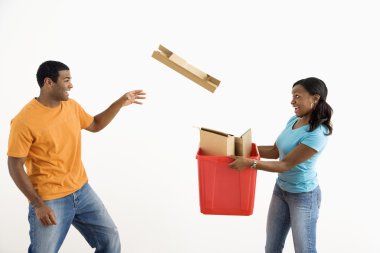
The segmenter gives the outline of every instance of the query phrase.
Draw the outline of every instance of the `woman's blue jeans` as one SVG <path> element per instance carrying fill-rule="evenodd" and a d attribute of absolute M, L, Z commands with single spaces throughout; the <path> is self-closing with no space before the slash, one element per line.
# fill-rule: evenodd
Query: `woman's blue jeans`
<path fill-rule="evenodd" d="M 121 249 L 118 230 L 100 199 L 87 182 L 81 189 L 65 197 L 53 200 L 45 201 L 46 205 L 53 209 L 58 223 L 55 225 L 44 226 L 36 216 L 33 207 L 29 204 L 29 213 L 28 218 L 30 225 L 30 236 L 31 242 L 28 253 L 56 253 L 61 246 L 72 224 L 81 233 L 92 248 L 96 248 L 96 253 L 119 253 Z"/>
<path fill-rule="evenodd" d="M 296 253 L 316 253 L 316 227 L 321 200 L 321 192 L 319 186 L 310 192 L 298 193 L 292 193 L 284 191 L 276 184 L 273 193 L 268 213 L 266 233 L 267 233 L 265 251 L 267 253 L 275 253 L 282 252 L 288 232 L 291 228 L 292 232 L 294 247 Z"/>

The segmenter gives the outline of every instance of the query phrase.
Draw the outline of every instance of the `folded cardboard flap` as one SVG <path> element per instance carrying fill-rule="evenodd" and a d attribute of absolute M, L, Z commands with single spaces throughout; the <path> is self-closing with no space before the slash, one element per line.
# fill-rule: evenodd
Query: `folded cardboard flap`
<path fill-rule="evenodd" d="M 233 135 L 210 129 L 206 128 L 200 128 L 200 148 L 203 155 L 214 156 L 228 156 L 232 155 L 247 156 L 251 156 L 251 129 L 247 130 L 242 136 L 238 137 L 234 137 Z"/>
<path fill-rule="evenodd" d="M 193 66 L 189 64 L 182 58 L 166 48 L 161 45 L 159 47 L 159 51 L 153 51 L 152 57 L 156 59 L 174 70 L 188 78 L 211 92 L 214 92 L 221 82 L 217 79 L 209 75 Z"/>
<path fill-rule="evenodd" d="M 168 58 L 174 53 L 172 52 L 166 48 L 161 45 L 159 45 L 159 49 L 160 51 L 159 53 L 164 55 L 164 56 Z M 159 51 L 154 51 L 157 52 Z"/>
<path fill-rule="evenodd" d="M 178 56 L 177 55 L 172 53 L 170 57 L 169 58 L 171 61 L 183 67 L 186 65 L 186 61 L 182 58 Z"/>
<path fill-rule="evenodd" d="M 249 129 L 240 137 L 235 137 L 235 155 L 239 156 L 243 156 L 248 157 L 246 156 L 251 156 L 252 150 L 252 142 L 251 129 Z"/>
<path fill-rule="evenodd" d="M 208 75 L 202 71 L 191 65 L 187 63 L 186 62 L 185 68 L 191 72 L 195 75 L 199 77 L 199 78 L 204 80 L 207 81 L 207 79 Z"/>
<path fill-rule="evenodd" d="M 206 80 L 208 76 L 207 74 L 193 66 L 187 63 L 184 59 L 173 53 L 168 59 L 180 66 L 189 71 L 200 78 Z"/>

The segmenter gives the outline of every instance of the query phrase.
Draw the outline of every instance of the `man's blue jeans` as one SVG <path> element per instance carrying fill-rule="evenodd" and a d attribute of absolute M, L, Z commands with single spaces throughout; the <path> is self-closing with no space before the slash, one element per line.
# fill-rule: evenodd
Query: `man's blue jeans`
<path fill-rule="evenodd" d="M 87 182 L 81 189 L 65 197 L 44 202 L 54 210 L 57 220 L 57 225 L 44 226 L 36 216 L 33 207 L 29 204 L 29 213 L 28 217 L 30 225 L 30 236 L 31 242 L 28 253 L 56 253 L 61 246 L 72 224 L 84 237 L 92 248 L 96 248 L 96 252 L 101 253 L 119 253 L 121 249 L 118 230 L 100 199 L 92 189 Z"/>
<path fill-rule="evenodd" d="M 316 225 L 318 217 L 321 200 L 321 192 L 319 186 L 310 192 L 300 193 L 292 193 L 284 191 L 276 184 L 273 193 L 269 209 L 267 223 L 267 234 L 265 250 L 266 253 L 275 253 L 282 252 L 285 242 L 285 240 L 290 228 L 292 229 L 292 233 L 295 252 L 298 253 L 316 253 Z"/>

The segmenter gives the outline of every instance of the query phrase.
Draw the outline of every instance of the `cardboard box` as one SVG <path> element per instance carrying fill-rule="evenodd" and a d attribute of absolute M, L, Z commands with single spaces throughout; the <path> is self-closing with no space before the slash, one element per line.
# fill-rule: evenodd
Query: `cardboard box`
<path fill-rule="evenodd" d="M 152 57 L 171 68 L 211 92 L 214 92 L 219 85 L 220 81 L 204 72 L 189 64 L 186 61 L 163 46 L 159 44 L 159 51 L 153 51 Z"/>
<path fill-rule="evenodd" d="M 233 135 L 210 129 L 206 128 L 200 128 L 200 148 L 203 155 L 216 156 L 228 156 L 232 155 L 245 156 L 250 156 L 251 154 L 252 142 L 251 129 L 247 130 L 242 136 L 238 137 L 233 136 Z"/>

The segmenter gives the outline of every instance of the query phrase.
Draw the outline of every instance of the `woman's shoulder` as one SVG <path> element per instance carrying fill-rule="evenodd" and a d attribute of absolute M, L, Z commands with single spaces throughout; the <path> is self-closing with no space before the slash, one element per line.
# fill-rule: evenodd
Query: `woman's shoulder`
<path fill-rule="evenodd" d="M 328 130 L 326 126 L 321 124 L 322 125 L 317 126 L 313 131 L 305 131 L 303 138 L 303 139 L 314 140 L 315 142 L 317 139 L 319 143 L 319 141 L 326 142 L 328 138 L 327 132 L 328 134 Z"/>
<path fill-rule="evenodd" d="M 295 123 L 298 119 L 299 118 L 295 115 L 294 115 L 288 120 L 287 125 Z"/>
<path fill-rule="evenodd" d="M 327 134 L 329 133 L 329 131 L 326 125 L 322 124 L 321 124 L 313 131 L 316 131 L 322 135 L 326 136 L 327 138 Z"/>

